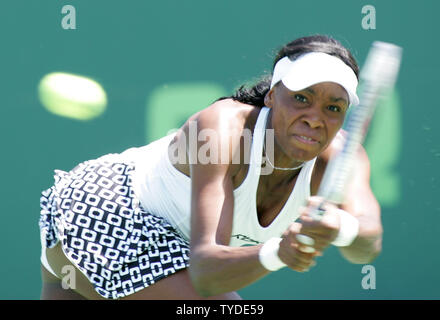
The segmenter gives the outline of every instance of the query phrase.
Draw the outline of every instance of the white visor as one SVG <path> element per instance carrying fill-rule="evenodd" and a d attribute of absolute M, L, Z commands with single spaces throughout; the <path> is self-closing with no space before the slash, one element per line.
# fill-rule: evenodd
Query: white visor
<path fill-rule="evenodd" d="M 271 88 L 281 80 L 286 87 L 292 91 L 299 91 L 318 83 L 325 82 L 333 82 L 342 86 L 346 91 L 349 97 L 349 104 L 354 105 L 359 105 L 359 99 L 356 93 L 358 82 L 357 78 L 353 70 L 340 59 L 331 55 L 320 52 L 307 53 L 292 61 L 287 57 L 280 59 L 275 66 L 271 84 Z"/>

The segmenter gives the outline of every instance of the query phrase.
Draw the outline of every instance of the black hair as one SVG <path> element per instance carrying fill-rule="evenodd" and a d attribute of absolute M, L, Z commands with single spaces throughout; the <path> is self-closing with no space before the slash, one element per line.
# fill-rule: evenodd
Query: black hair
<path fill-rule="evenodd" d="M 279 60 L 286 56 L 293 60 L 306 53 L 311 52 L 322 52 L 339 58 L 353 70 L 357 78 L 359 77 L 359 68 L 356 61 L 348 49 L 342 45 L 339 41 L 325 35 L 314 35 L 300 38 L 288 43 L 281 48 L 275 57 L 272 68 L 273 69 Z M 256 84 L 250 86 L 245 84 L 239 87 L 233 95 L 219 98 L 217 101 L 226 99 L 230 99 L 259 107 L 264 107 L 264 99 L 267 93 L 270 89 L 272 74 L 260 77 Z"/>

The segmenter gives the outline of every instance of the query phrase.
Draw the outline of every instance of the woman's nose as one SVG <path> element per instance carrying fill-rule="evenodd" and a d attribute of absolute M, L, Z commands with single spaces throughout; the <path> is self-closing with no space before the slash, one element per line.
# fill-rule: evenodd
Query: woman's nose
<path fill-rule="evenodd" d="M 323 126 L 323 121 L 319 111 L 310 111 L 308 114 L 303 117 L 303 122 L 304 122 L 311 128 L 318 128 Z"/>

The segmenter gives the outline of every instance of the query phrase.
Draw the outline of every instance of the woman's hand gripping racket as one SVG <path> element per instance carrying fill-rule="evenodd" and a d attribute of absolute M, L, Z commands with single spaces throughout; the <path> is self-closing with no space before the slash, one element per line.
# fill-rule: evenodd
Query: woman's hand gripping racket
<path fill-rule="evenodd" d="M 347 136 L 342 151 L 330 159 L 318 191 L 318 195 L 324 199 L 322 203 L 313 210 L 310 215 L 314 220 L 320 220 L 325 212 L 322 206 L 327 202 L 337 205 L 342 203 L 344 199 L 345 189 L 349 180 L 354 163 L 358 147 L 363 142 L 375 110 L 381 99 L 388 91 L 394 87 L 400 66 L 402 52 L 402 48 L 393 44 L 375 41 L 372 45 L 367 57 L 365 64 L 361 71 L 360 78 L 362 86 L 360 96 L 360 104 L 352 109 L 347 120 Z M 315 242 L 314 239 L 306 235 L 298 234 L 296 238 L 302 245 L 300 250 L 307 253 L 312 253 L 316 251 L 313 247 Z"/>

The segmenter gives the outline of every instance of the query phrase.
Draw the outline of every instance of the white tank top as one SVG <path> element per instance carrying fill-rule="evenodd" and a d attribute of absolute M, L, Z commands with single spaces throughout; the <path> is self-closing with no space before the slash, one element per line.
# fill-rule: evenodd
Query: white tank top
<path fill-rule="evenodd" d="M 134 191 L 143 206 L 147 211 L 164 218 L 174 226 L 186 239 L 190 238 L 190 211 L 191 180 L 172 165 L 168 155 L 168 147 L 175 134 L 174 133 L 142 147 L 129 149 L 120 155 L 129 157 L 135 164 L 135 169 L 132 178 Z M 311 177 L 316 158 L 306 162 L 300 172 L 294 187 L 287 201 L 278 215 L 269 226 L 263 227 L 259 224 L 256 205 L 257 191 L 261 170 L 263 146 L 267 119 L 270 108 L 262 107 L 255 126 L 251 147 L 251 157 L 247 175 L 241 185 L 234 190 L 234 204 L 233 223 L 230 246 L 253 245 L 264 242 L 272 237 L 280 237 L 287 227 L 299 217 L 298 208 L 304 204 L 310 195 L 310 185 Z"/>

